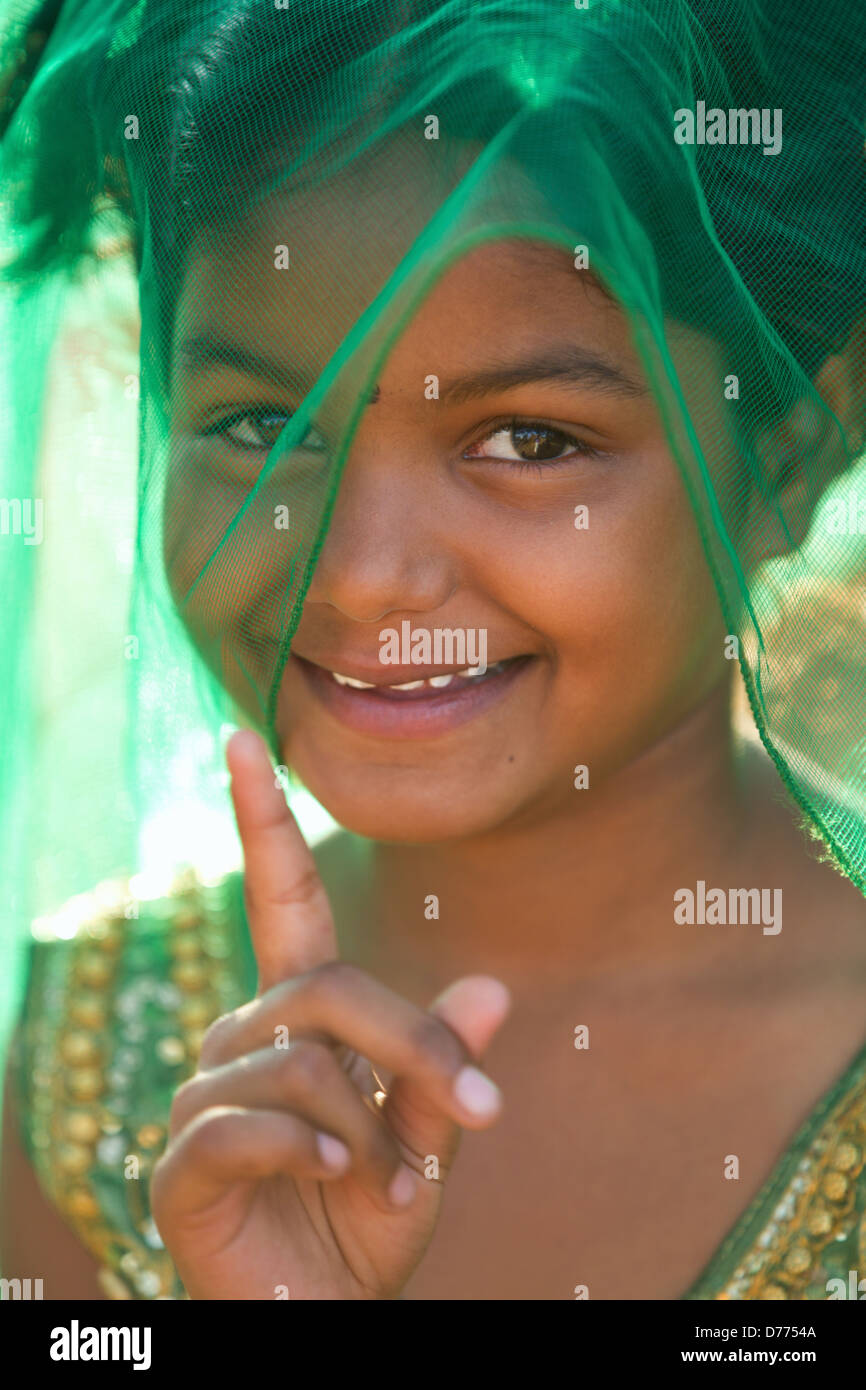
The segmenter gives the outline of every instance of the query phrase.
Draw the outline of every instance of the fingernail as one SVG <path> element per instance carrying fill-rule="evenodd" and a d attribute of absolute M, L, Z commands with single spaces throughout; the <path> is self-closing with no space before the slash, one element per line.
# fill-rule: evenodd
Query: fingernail
<path fill-rule="evenodd" d="M 498 1087 L 476 1067 L 466 1066 L 459 1072 L 454 1085 L 454 1095 L 463 1108 L 478 1118 L 486 1118 L 498 1112 L 501 1107 L 502 1097 Z"/>
<path fill-rule="evenodd" d="M 258 735 L 251 729 L 244 727 L 234 730 L 226 740 L 226 744 L 232 743 L 233 753 L 240 749 L 242 756 L 251 756 L 260 752 L 261 741 Z"/>
<path fill-rule="evenodd" d="M 351 1154 L 347 1146 L 333 1136 L 323 1133 L 318 1133 L 316 1142 L 319 1153 L 326 1166 L 336 1171 L 346 1168 L 350 1162 Z"/>
<path fill-rule="evenodd" d="M 416 1181 L 415 1174 L 405 1165 L 401 1165 L 388 1190 L 389 1199 L 393 1205 L 400 1207 L 408 1206 L 413 1200 L 416 1190 Z"/>

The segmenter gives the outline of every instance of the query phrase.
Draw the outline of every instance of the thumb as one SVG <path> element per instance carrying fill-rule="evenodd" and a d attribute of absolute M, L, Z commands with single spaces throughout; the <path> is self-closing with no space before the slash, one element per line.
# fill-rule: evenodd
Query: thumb
<path fill-rule="evenodd" d="M 426 1164 L 432 1156 L 437 1159 L 440 1168 L 449 1166 L 455 1157 L 462 1127 L 437 1106 L 416 1079 L 397 1078 L 389 1090 L 382 1114 L 397 1139 Z M 455 981 L 430 1004 L 429 1012 L 446 1023 L 465 1045 L 474 1059 L 479 1060 L 511 1009 L 511 999 L 508 989 L 497 979 L 487 976 L 471 976 Z M 494 1107 L 472 1127 L 485 1128 L 500 1114 L 501 1101 Z M 494 1086 L 493 1099 L 499 1095 Z"/>

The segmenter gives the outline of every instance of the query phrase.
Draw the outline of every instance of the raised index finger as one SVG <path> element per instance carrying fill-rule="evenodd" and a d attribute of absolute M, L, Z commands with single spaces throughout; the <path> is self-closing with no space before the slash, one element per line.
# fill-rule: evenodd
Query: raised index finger
<path fill-rule="evenodd" d="M 259 995 L 282 981 L 337 957 L 337 941 L 330 905 L 311 852 L 277 784 L 266 744 L 251 730 L 239 730 L 226 744 L 226 757 L 231 777 L 231 792 L 245 859 L 245 892 L 251 937 L 259 971 Z"/>

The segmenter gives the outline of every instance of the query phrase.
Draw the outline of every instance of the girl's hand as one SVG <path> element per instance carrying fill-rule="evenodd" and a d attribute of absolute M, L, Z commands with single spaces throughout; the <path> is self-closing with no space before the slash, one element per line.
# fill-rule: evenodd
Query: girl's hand
<path fill-rule="evenodd" d="M 204 1037 L 198 1070 L 174 1095 L 167 1149 L 155 1167 L 151 1189 L 153 1216 L 188 1293 L 193 1299 L 396 1299 L 428 1247 L 438 1217 L 445 1179 L 456 1154 L 462 1127 L 484 1129 L 499 1115 L 499 1093 L 473 1066 L 508 1013 L 506 986 L 487 976 L 468 977 L 454 983 L 424 1012 L 349 963 L 340 962 L 330 907 L 313 858 L 277 786 L 266 747 L 256 735 L 244 730 L 231 737 L 227 750 L 235 812 L 244 849 L 246 909 L 260 977 L 256 999 L 213 1023 Z M 370 1066 L 357 1053 L 393 1078 L 381 1108 L 363 1093 Z"/>

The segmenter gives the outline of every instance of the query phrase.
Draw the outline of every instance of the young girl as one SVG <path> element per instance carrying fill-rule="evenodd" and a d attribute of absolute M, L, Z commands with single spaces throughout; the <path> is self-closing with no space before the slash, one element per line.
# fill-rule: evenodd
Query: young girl
<path fill-rule="evenodd" d="M 343 1299 L 808 1299 L 846 1296 L 866 1235 L 866 974 L 861 735 L 843 717 L 863 694 L 858 533 L 831 531 L 820 499 L 856 458 L 866 423 L 866 251 L 862 231 L 861 23 L 845 2 L 829 8 L 822 66 L 808 16 L 772 5 L 604 5 L 567 15 L 552 5 L 364 7 L 311 11 L 304 37 L 235 5 L 186 5 L 181 43 L 159 5 L 122 35 L 100 99 L 146 128 L 141 150 L 106 153 L 112 192 L 133 226 L 143 308 L 140 565 L 156 588 L 130 631 L 144 645 L 169 606 L 238 724 L 226 750 L 245 872 L 187 875 L 158 897 L 121 882 L 39 921 L 7 1101 L 3 1275 L 46 1273 L 46 1296 Z M 674 139 L 675 119 L 700 76 L 714 110 L 784 112 L 782 149 L 718 139 L 696 152 Z M 150 776 L 160 765 L 146 733 L 160 723 L 170 748 L 186 693 L 156 642 L 132 684 Z M 309 849 L 285 801 L 286 780 L 303 785 L 341 828 Z M 815 191 L 834 159 L 850 182 L 852 207 L 815 206 Z M 765 747 L 735 717 L 741 670 Z M 813 579 L 829 565 L 839 590 L 829 597 Z M 824 258 L 810 280 L 805 248 Z"/>

